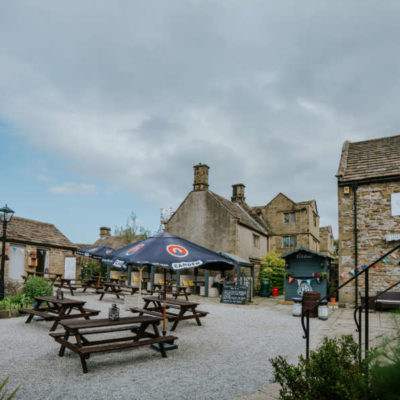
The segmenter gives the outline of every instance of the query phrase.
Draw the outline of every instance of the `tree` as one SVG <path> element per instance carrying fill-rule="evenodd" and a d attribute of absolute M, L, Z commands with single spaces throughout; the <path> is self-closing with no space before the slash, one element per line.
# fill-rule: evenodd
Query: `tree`
<path fill-rule="evenodd" d="M 131 212 L 130 216 L 129 216 L 125 225 L 120 227 L 116 226 L 114 230 L 114 235 L 122 238 L 122 239 L 127 245 L 133 242 L 145 239 L 150 235 L 150 231 L 145 229 L 143 226 L 137 223 L 137 218 L 135 213 Z"/>
<path fill-rule="evenodd" d="M 284 282 L 285 264 L 286 266 L 285 260 L 280 258 L 279 254 L 275 253 L 269 253 L 262 257 L 260 265 L 261 265 L 259 279 L 265 278 L 269 278 L 271 280 L 272 286 L 276 286 L 278 288 L 278 292 L 282 294 L 284 286 Z"/>

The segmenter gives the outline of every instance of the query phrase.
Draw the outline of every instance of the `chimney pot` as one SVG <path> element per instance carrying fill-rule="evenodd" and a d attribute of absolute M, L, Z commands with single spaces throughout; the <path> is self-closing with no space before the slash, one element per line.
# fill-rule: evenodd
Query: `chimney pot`
<path fill-rule="evenodd" d="M 238 184 L 236 184 L 232 185 L 233 190 L 232 193 L 231 201 L 235 203 L 238 203 L 245 202 L 245 185 L 240 183 Z"/>
<path fill-rule="evenodd" d="M 100 238 L 108 237 L 111 236 L 111 229 L 108 227 L 100 227 Z"/>

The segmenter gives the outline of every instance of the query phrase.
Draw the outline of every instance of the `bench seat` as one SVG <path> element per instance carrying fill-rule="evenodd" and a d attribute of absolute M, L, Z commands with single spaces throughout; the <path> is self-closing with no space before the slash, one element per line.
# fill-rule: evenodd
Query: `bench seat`
<path fill-rule="evenodd" d="M 45 312 L 32 309 L 21 309 L 18 311 L 22 314 L 28 314 L 36 316 L 39 316 L 45 320 L 49 321 L 54 320 L 58 317 L 56 315 L 52 315 Z"/>

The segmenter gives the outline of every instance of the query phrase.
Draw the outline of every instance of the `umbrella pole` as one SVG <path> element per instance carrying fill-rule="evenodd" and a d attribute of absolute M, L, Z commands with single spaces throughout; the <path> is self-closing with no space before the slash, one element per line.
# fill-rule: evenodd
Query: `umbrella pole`
<path fill-rule="evenodd" d="M 166 294 L 167 290 L 166 283 L 166 269 L 164 269 L 164 284 L 163 297 L 164 301 L 163 308 L 163 330 L 162 332 L 164 337 L 166 334 Z"/>

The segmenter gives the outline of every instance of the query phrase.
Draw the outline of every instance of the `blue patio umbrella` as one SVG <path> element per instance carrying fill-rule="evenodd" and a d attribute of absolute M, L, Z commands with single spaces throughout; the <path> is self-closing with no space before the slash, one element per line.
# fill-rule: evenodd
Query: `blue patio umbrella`
<path fill-rule="evenodd" d="M 121 270 L 126 270 L 128 265 L 134 265 L 138 266 L 147 265 L 151 265 L 164 268 L 164 310 L 163 333 L 165 336 L 166 328 L 165 322 L 166 316 L 166 270 L 170 270 L 177 271 L 194 268 L 203 268 L 213 270 L 231 269 L 236 265 L 235 261 L 211 250 L 196 244 L 190 241 L 166 232 L 162 232 L 146 239 L 132 244 L 117 250 L 109 256 L 104 257 L 101 261 L 105 264 Z"/>
<path fill-rule="evenodd" d="M 77 249 L 76 254 L 100 260 L 104 257 L 109 256 L 113 253 L 114 250 L 111 247 L 107 246 L 91 246 L 93 247 Z"/>

